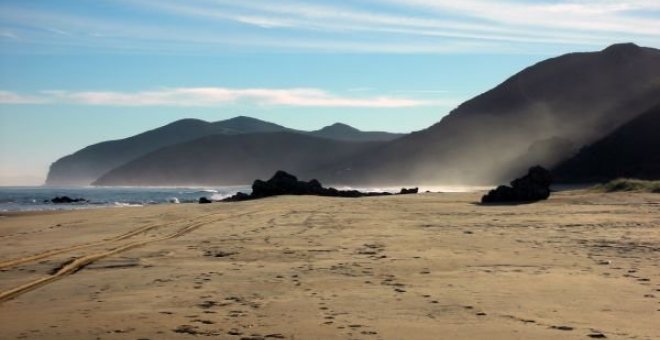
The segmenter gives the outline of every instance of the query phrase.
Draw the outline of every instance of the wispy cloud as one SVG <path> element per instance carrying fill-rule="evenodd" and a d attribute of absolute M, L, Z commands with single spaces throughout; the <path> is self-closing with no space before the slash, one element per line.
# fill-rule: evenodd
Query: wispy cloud
<path fill-rule="evenodd" d="M 189 87 L 132 92 L 98 91 L 42 91 L 37 95 L 26 96 L 6 91 L 0 92 L 0 103 L 7 104 L 63 104 L 109 106 L 131 106 L 135 107 L 146 106 L 210 107 L 243 103 L 261 106 L 324 107 L 332 108 L 343 107 L 366 108 L 398 108 L 428 106 L 441 106 L 454 105 L 458 102 L 451 100 L 423 100 L 398 96 L 381 96 L 361 97 L 337 95 L 320 89 L 310 88 L 288 88 L 282 89 L 262 88 Z"/>
<path fill-rule="evenodd" d="M 264 0 L 239 1 L 231 0 L 120 0 L 108 6 L 108 13 L 93 12 L 89 15 L 74 11 L 56 11 L 39 6 L 0 5 L 0 23 L 7 34 L 0 34 L 5 40 L 25 44 L 72 47 L 76 46 L 119 51 L 158 51 L 188 53 L 225 52 L 230 48 L 266 51 L 302 51 L 373 53 L 446 53 L 521 52 L 536 53 L 544 47 L 572 46 L 564 50 L 576 50 L 575 46 L 603 47 L 614 42 L 631 41 L 653 46 L 660 40 L 660 17 L 646 14 L 660 10 L 658 1 L 626 0 L 554 0 L 541 2 L 474 0 L 348 0 L 344 2 L 285 0 L 276 1 Z M 127 9 L 138 16 L 112 15 L 112 10 L 125 14 Z"/>
<path fill-rule="evenodd" d="M 15 40 L 19 40 L 19 38 L 17 35 L 10 31 L 6 30 L 0 30 L 0 37 L 6 39 Z"/>
<path fill-rule="evenodd" d="M 30 96 L 18 94 L 14 92 L 8 91 L 0 91 L 0 104 L 36 104 L 43 103 L 43 99 L 34 96 Z"/>
<path fill-rule="evenodd" d="M 238 49 L 290 52 L 307 51 L 338 53 L 439 53 L 472 52 L 485 49 L 496 51 L 498 47 L 488 42 L 453 40 L 440 43 L 401 38 L 392 39 L 389 35 L 394 32 L 379 29 L 382 36 L 356 35 L 355 31 L 366 30 L 360 26 L 352 27 L 344 23 L 334 23 L 318 19 L 307 22 L 293 20 L 285 16 L 268 13 L 264 15 L 227 12 L 213 8 L 165 6 L 165 2 L 155 9 L 169 10 L 181 17 L 182 25 L 163 24 L 153 25 L 143 22 L 136 22 L 124 19 L 83 17 L 72 14 L 10 7 L 0 9 L 0 23 L 8 23 L 25 36 L 21 43 L 28 45 L 37 45 L 50 50 L 60 48 L 79 51 L 85 46 L 87 51 L 99 50 L 125 52 L 201 53 L 225 52 Z M 229 21 L 267 29 L 267 32 L 246 30 L 237 28 L 225 29 L 224 21 Z M 200 18 L 209 18 L 214 21 L 200 29 Z M 278 30 L 288 29 L 283 33 Z"/>
<path fill-rule="evenodd" d="M 655 1 L 622 0 L 618 1 L 598 0 L 576 0 L 545 2 L 541 3 L 527 2 L 476 0 L 385 0 L 391 3 L 409 7 L 414 7 L 433 10 L 439 14 L 453 13 L 497 23 L 504 26 L 525 26 L 538 29 L 573 30 L 571 31 L 622 33 L 633 35 L 641 35 L 660 36 L 660 18 L 647 18 L 636 15 L 639 11 L 660 10 L 660 4 Z"/>
<path fill-rule="evenodd" d="M 568 31 L 559 31 L 549 32 L 545 30 L 527 31 L 488 22 L 476 22 L 472 20 L 449 19 L 443 16 L 413 15 L 401 15 L 396 12 L 368 11 L 343 6 L 311 4 L 304 2 L 281 1 L 277 2 L 257 0 L 246 2 L 239 2 L 220 0 L 213 2 L 182 3 L 171 1 L 141 1 L 140 4 L 148 6 L 153 9 L 167 11 L 173 14 L 246 23 L 261 26 L 258 21 L 253 23 L 243 20 L 244 16 L 236 13 L 236 8 L 253 13 L 259 13 L 260 20 L 272 20 L 275 24 L 268 27 L 284 27 L 307 31 L 342 33 L 351 32 L 374 33 L 378 34 L 391 33 L 402 35 L 425 37 L 437 37 L 494 41 L 538 43 L 595 44 L 602 44 L 606 38 L 583 34 L 578 34 Z M 399 47 L 405 49 L 405 42 L 399 42 Z"/>
<path fill-rule="evenodd" d="M 429 36 L 502 42 L 548 44 L 573 44 L 602 45 L 617 39 L 631 40 L 660 38 L 660 19 L 639 17 L 634 11 L 657 10 L 659 6 L 648 1 L 624 0 L 615 2 L 606 0 L 558 1 L 546 3 L 533 3 L 517 1 L 464 0 L 385 0 L 384 2 L 400 7 L 417 9 L 417 12 L 401 15 L 402 11 L 393 8 L 383 9 L 379 6 L 372 6 L 368 11 L 354 7 L 285 0 L 276 2 L 260 0 L 240 2 L 226 0 L 187 2 L 173 0 L 155 1 L 140 2 L 154 9 L 201 18 L 210 18 L 239 21 L 242 16 L 235 14 L 236 9 L 260 14 L 260 18 L 274 20 L 284 27 L 306 30 L 328 31 L 338 33 L 350 31 L 379 33 L 393 33 L 414 36 Z"/>

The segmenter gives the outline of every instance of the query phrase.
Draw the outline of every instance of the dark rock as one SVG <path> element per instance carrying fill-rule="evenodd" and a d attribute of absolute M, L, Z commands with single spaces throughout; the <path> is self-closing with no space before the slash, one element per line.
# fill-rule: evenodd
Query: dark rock
<path fill-rule="evenodd" d="M 550 186 L 552 182 L 552 177 L 549 171 L 540 166 L 536 166 L 529 169 L 528 173 L 524 176 L 516 179 L 511 182 L 509 187 L 502 185 L 491 191 L 482 197 L 481 203 L 504 203 L 527 202 L 531 202 L 548 199 L 550 192 Z"/>
<path fill-rule="evenodd" d="M 282 170 L 276 172 L 274 176 L 267 181 L 256 179 L 252 186 L 252 192 L 250 195 L 240 192 L 222 201 L 242 201 L 280 195 L 312 195 L 334 197 L 344 197 L 353 198 L 369 196 L 380 196 L 391 195 L 391 193 L 385 192 L 362 192 L 355 190 L 338 190 L 334 188 L 325 188 L 318 180 L 314 179 L 307 182 L 298 180 L 298 178 Z M 418 193 L 418 188 L 404 189 L 400 192 L 405 193 Z"/>
<path fill-rule="evenodd" d="M 419 190 L 416 186 L 416 188 L 409 188 L 411 189 L 402 188 L 399 194 L 403 195 L 404 194 L 416 194 L 420 191 Z"/>
<path fill-rule="evenodd" d="M 67 196 L 58 196 L 52 199 L 51 198 L 51 202 L 57 204 L 80 203 L 87 202 L 87 200 L 83 198 L 71 198 Z"/>
<path fill-rule="evenodd" d="M 323 188 L 318 180 L 312 180 L 308 182 L 298 181 L 297 177 L 280 170 L 268 181 L 255 180 L 252 187 L 253 191 L 252 194 L 253 198 L 268 197 L 278 195 L 310 195 L 322 193 Z"/>
<path fill-rule="evenodd" d="M 208 204 L 214 202 L 212 201 L 206 197 L 200 197 L 198 203 L 201 204 Z"/>
<path fill-rule="evenodd" d="M 317 180 L 316 179 L 313 179 L 307 183 L 312 191 L 317 191 L 319 192 L 323 190 L 322 184 Z"/>
<path fill-rule="evenodd" d="M 234 195 L 230 197 L 224 199 L 222 200 L 228 202 L 235 201 L 241 201 L 248 200 L 252 197 L 250 195 L 242 192 L 239 192 Z"/>

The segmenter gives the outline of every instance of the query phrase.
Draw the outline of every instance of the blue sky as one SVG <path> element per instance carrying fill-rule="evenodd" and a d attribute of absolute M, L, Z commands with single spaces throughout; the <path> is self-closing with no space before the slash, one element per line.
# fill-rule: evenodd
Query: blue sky
<path fill-rule="evenodd" d="M 41 184 L 51 161 L 98 141 L 126 137 L 188 116 L 213 121 L 244 114 L 300 129 L 315 129 L 339 121 L 364 129 L 404 132 L 422 129 L 438 121 L 457 104 L 492 87 L 523 68 L 547 58 L 569 52 L 599 50 L 615 42 L 634 42 L 643 46 L 660 47 L 660 0 L 578 0 L 566 1 L 414 0 L 282 1 L 262 0 L 116 0 L 112 1 L 54 0 L 29 1 L 1 0 L 0 5 L 0 185 Z"/>

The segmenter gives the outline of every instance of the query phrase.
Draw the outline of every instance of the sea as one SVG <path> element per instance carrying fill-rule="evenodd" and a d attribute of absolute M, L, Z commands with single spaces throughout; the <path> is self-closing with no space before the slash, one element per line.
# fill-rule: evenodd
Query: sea
<path fill-rule="evenodd" d="M 247 193 L 251 192 L 251 186 L 237 186 L 202 188 L 166 187 L 67 187 L 33 186 L 31 187 L 0 187 L 0 212 L 23 211 L 68 210 L 107 207 L 135 207 L 158 204 L 176 204 L 197 202 L 201 196 L 214 200 L 220 200 L 230 196 L 240 191 Z M 50 201 L 57 196 L 67 196 L 74 199 L 83 198 L 86 202 L 63 204 L 55 204 Z"/>

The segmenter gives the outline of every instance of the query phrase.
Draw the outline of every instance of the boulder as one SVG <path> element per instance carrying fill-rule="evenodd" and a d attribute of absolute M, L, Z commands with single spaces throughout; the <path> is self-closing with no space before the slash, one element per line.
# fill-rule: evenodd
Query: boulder
<path fill-rule="evenodd" d="M 512 181 L 509 186 L 502 185 L 491 191 L 482 197 L 481 203 L 505 203 L 528 202 L 533 202 L 547 199 L 550 194 L 550 186 L 552 183 L 552 177 L 549 171 L 540 166 L 533 166 L 525 176 L 518 178 Z"/>
<path fill-rule="evenodd" d="M 210 198 L 204 197 L 200 197 L 198 201 L 199 204 L 207 204 L 212 203 L 212 200 L 208 199 Z"/>
<path fill-rule="evenodd" d="M 58 196 L 52 199 L 51 198 L 51 202 L 55 204 L 59 204 L 78 203 L 87 202 L 87 200 L 83 198 L 73 198 L 66 196 Z"/>
<path fill-rule="evenodd" d="M 240 192 L 224 200 L 225 201 L 240 201 L 267 197 L 281 195 L 311 195 L 335 197 L 345 197 L 354 198 L 366 196 L 374 196 L 391 195 L 391 193 L 383 192 L 362 192 L 355 190 L 338 190 L 334 188 L 324 188 L 318 180 L 314 179 L 307 182 L 298 180 L 296 176 L 290 174 L 280 170 L 276 172 L 274 176 L 266 181 L 257 179 L 253 182 L 251 195 Z M 409 189 L 404 188 L 401 192 L 412 193 L 417 193 L 417 188 Z"/>
<path fill-rule="evenodd" d="M 319 181 L 314 179 L 308 182 L 300 181 L 295 176 L 280 170 L 273 177 L 267 181 L 255 180 L 252 186 L 252 196 L 255 198 L 266 197 L 278 195 L 315 195 L 322 194 L 324 188 L 322 186 Z"/>
<path fill-rule="evenodd" d="M 222 200 L 226 202 L 239 201 L 243 201 L 248 200 L 252 198 L 251 195 L 241 192 L 237 192 L 236 194 L 230 197 L 224 199 Z"/>
<path fill-rule="evenodd" d="M 409 188 L 411 189 L 402 188 L 400 192 L 399 193 L 400 195 L 409 194 L 416 194 L 420 191 L 419 190 L 418 188 Z"/>

